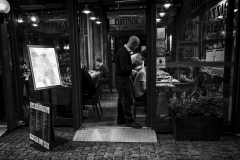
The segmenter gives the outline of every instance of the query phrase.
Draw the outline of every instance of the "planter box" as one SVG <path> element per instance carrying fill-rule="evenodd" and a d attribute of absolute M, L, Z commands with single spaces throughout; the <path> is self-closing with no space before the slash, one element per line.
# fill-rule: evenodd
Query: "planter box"
<path fill-rule="evenodd" d="M 218 141 L 220 138 L 224 118 L 213 118 L 207 117 L 203 118 L 191 117 L 181 118 L 183 117 L 177 117 L 173 115 L 172 114 L 172 118 L 173 134 L 176 141 Z"/>

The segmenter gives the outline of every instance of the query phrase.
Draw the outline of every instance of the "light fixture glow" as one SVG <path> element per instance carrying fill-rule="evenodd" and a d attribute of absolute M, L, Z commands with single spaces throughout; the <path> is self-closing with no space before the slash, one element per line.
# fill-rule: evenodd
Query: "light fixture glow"
<path fill-rule="evenodd" d="M 5 14 L 9 12 L 10 10 L 10 6 L 7 0 L 0 0 L 0 13 L 5 13 Z"/>
<path fill-rule="evenodd" d="M 97 20 L 94 22 L 97 24 L 101 24 L 102 23 L 99 19 L 98 17 Z"/>
<path fill-rule="evenodd" d="M 239 9 L 234 9 L 234 12 L 237 12 L 238 10 Z"/>
<path fill-rule="evenodd" d="M 39 19 L 40 20 L 38 15 L 34 13 L 32 13 L 28 15 L 27 19 L 29 23 L 35 23 L 35 24 L 39 23 Z"/>
<path fill-rule="evenodd" d="M 18 19 L 17 20 L 18 23 L 23 23 L 24 22 L 21 16 L 19 15 Z"/>
<path fill-rule="evenodd" d="M 165 12 L 161 12 L 159 13 L 160 17 L 164 17 L 166 13 Z"/>
<path fill-rule="evenodd" d="M 166 9 L 170 8 L 171 4 L 172 3 L 166 3 L 162 6 Z"/>
<path fill-rule="evenodd" d="M 159 13 L 160 18 L 161 17 L 164 17 L 166 13 L 164 11 L 162 6 L 161 9 Z"/>
<path fill-rule="evenodd" d="M 156 20 L 156 21 L 158 24 L 161 20 L 161 18 L 157 17 Z"/>
<path fill-rule="evenodd" d="M 223 17 L 223 15 L 218 16 L 219 19 L 222 19 Z"/>
<path fill-rule="evenodd" d="M 92 11 L 89 10 L 86 4 L 85 7 L 82 11 L 82 13 L 86 14 L 90 14 Z"/>
<path fill-rule="evenodd" d="M 92 14 L 89 19 L 94 21 L 94 20 L 98 19 L 94 16 L 94 12 L 92 12 Z"/>
<path fill-rule="evenodd" d="M 29 19 L 33 22 L 36 22 L 37 18 L 34 16 L 33 16 Z"/>
<path fill-rule="evenodd" d="M 98 20 L 94 23 L 99 24 L 103 23 L 102 22 Z"/>
<path fill-rule="evenodd" d="M 64 50 L 69 50 L 69 44 L 65 44 L 64 46 Z"/>
<path fill-rule="evenodd" d="M 39 24 L 33 23 L 32 22 L 32 26 L 37 27 L 38 25 Z"/>

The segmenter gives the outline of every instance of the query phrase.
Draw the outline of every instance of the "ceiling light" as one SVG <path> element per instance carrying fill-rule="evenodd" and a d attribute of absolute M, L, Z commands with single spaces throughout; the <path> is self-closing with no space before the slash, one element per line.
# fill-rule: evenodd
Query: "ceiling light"
<path fill-rule="evenodd" d="M 89 10 L 86 4 L 85 7 L 82 11 L 82 13 L 87 14 L 91 13 L 92 11 Z"/>
<path fill-rule="evenodd" d="M 166 13 L 165 12 L 161 12 L 159 13 L 160 17 L 164 17 Z"/>
<path fill-rule="evenodd" d="M 19 15 L 18 19 L 17 20 L 18 23 L 23 23 L 24 22 L 21 16 Z"/>
<path fill-rule="evenodd" d="M 101 24 L 102 23 L 99 19 L 98 17 L 97 20 L 94 22 L 97 24 Z"/>
<path fill-rule="evenodd" d="M 164 12 L 162 8 L 161 7 L 161 11 L 159 13 L 160 17 L 164 17 L 166 13 Z"/>
<path fill-rule="evenodd" d="M 94 21 L 94 20 L 98 19 L 94 16 L 94 12 L 92 12 L 92 14 L 89 19 Z"/>
<path fill-rule="evenodd" d="M 39 24 L 33 23 L 32 22 L 32 26 L 37 27 L 38 25 Z"/>
<path fill-rule="evenodd" d="M 158 18 L 157 16 L 156 21 L 158 24 L 161 20 L 161 18 L 159 17 Z"/>
<path fill-rule="evenodd" d="M 234 12 L 237 12 L 238 10 L 239 9 L 234 9 Z"/>
<path fill-rule="evenodd" d="M 38 15 L 34 13 L 32 13 L 28 15 L 27 19 L 29 23 L 37 23 L 35 24 L 39 23 L 39 19 L 40 20 Z"/>
<path fill-rule="evenodd" d="M 163 4 L 163 6 L 166 10 L 167 9 L 173 4 L 168 1 L 165 1 L 167 2 Z"/>

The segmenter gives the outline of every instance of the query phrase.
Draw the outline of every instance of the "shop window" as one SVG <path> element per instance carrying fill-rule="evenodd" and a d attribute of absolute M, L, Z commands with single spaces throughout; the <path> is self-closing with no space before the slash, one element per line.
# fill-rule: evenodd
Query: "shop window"
<path fill-rule="evenodd" d="M 179 98 L 192 95 L 196 90 L 205 96 L 210 92 L 214 93 L 218 92 L 222 96 L 228 100 L 229 104 L 228 108 L 223 112 L 225 124 L 230 124 L 231 122 L 233 82 L 234 76 L 234 57 L 236 45 L 237 14 L 238 10 L 237 5 L 238 1 L 235 1 L 234 17 L 228 16 L 230 11 L 228 5 L 229 1 L 223 0 L 215 4 L 206 1 L 193 8 L 188 8 L 191 2 L 186 0 L 179 5 L 175 4 L 171 7 L 177 7 L 177 14 L 172 17 L 169 10 L 165 10 L 167 16 L 171 16 L 173 23 L 166 22 L 167 17 L 158 22 L 156 28 L 157 32 L 156 39 L 157 44 L 156 45 L 156 78 L 156 114 L 155 125 L 165 124 L 171 124 L 171 119 L 170 98 L 174 97 Z M 160 1 L 157 7 L 158 15 L 162 9 Z M 227 39 L 232 39 L 231 43 L 228 43 Z"/>
<path fill-rule="evenodd" d="M 69 28 L 67 5 L 67 3 L 59 3 L 55 4 L 46 4 L 22 5 L 14 7 L 14 11 L 16 19 L 17 29 L 17 37 L 19 57 L 21 82 L 21 86 L 20 86 L 23 90 L 23 103 L 24 117 L 28 119 L 29 107 L 29 100 L 30 98 L 41 101 L 43 96 L 41 91 L 35 91 L 33 86 L 31 70 L 30 69 L 30 60 L 28 55 L 27 45 L 36 45 L 49 46 L 54 47 L 57 54 L 57 58 L 59 66 L 60 73 L 63 83 L 67 86 L 71 86 L 70 51 L 68 28 Z M 53 118 L 72 118 L 72 106 L 71 89 L 66 88 L 59 89 L 51 89 L 52 96 L 51 99 L 53 107 Z"/>

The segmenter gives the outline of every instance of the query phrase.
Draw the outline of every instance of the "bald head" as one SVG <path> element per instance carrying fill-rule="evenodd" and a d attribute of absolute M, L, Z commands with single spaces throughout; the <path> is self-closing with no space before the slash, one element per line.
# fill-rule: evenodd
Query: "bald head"
<path fill-rule="evenodd" d="M 140 43 L 140 41 L 138 37 L 136 36 L 131 36 L 129 39 L 128 43 L 127 44 L 129 48 L 133 51 L 137 48 Z"/>

